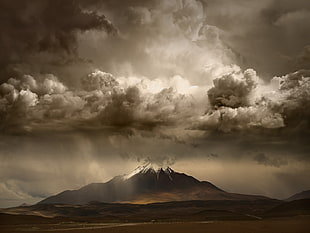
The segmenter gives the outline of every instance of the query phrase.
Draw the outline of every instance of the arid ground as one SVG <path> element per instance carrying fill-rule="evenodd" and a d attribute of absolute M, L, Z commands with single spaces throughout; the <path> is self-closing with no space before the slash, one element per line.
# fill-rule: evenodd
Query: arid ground
<path fill-rule="evenodd" d="M 80 223 L 68 222 L 48 224 L 36 224 L 2 225 L 0 228 L 2 233 L 26 232 L 30 233 L 33 232 L 37 233 L 40 232 L 55 232 L 88 233 L 106 232 L 104 233 L 117 233 L 121 232 L 132 233 L 145 233 L 158 232 L 197 233 L 203 232 L 222 233 L 233 232 L 244 233 L 273 233 L 277 232 L 282 233 L 308 233 L 310 229 L 310 216 L 298 216 L 300 217 L 273 219 L 242 221 L 216 221 L 194 222 L 184 222 L 160 223 L 156 222 L 146 223 L 96 223 Z"/>
<path fill-rule="evenodd" d="M 275 200 L 251 201 L 192 201 L 176 202 L 156 203 L 144 205 L 115 203 L 97 203 L 95 202 L 84 205 L 64 205 L 42 204 L 2 209 L 0 215 L 0 233 L 29 232 L 69 232 L 75 233 L 79 232 L 92 233 L 103 232 L 110 233 L 126 232 L 131 233 L 167 232 L 172 233 L 176 232 L 181 233 L 198 233 L 202 232 L 219 233 L 235 233 L 306 233 L 310 232 L 310 199 L 305 199 L 286 202 Z"/>

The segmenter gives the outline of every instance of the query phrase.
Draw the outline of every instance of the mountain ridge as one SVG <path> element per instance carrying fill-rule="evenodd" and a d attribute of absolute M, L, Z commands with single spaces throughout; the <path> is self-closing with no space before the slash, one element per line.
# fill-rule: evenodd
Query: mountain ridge
<path fill-rule="evenodd" d="M 287 201 L 291 201 L 305 199 L 310 199 L 310 190 L 304 190 L 304 191 L 297 193 L 293 194 L 293 195 L 286 199 L 284 200 Z"/>
<path fill-rule="evenodd" d="M 140 204 L 158 202 L 176 201 L 197 200 L 248 200 L 267 199 L 267 197 L 252 195 L 229 193 L 224 191 L 208 181 L 200 181 L 195 178 L 184 173 L 175 172 L 174 170 L 169 167 L 154 167 L 154 165 L 148 163 L 144 165 L 137 167 L 134 171 L 126 175 L 117 176 L 104 183 L 92 183 L 84 186 L 77 190 L 67 190 L 55 195 L 49 197 L 39 202 L 38 204 L 46 204 L 51 203 L 56 204 L 85 204 L 94 201 L 113 203 L 135 203 Z"/>

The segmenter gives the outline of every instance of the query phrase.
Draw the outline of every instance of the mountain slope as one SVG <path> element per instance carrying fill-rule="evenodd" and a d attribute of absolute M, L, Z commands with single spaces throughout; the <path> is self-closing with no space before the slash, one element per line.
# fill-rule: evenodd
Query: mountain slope
<path fill-rule="evenodd" d="M 298 199 L 300 200 L 295 200 L 288 202 L 280 203 L 282 204 L 278 205 L 266 212 L 265 216 L 268 217 L 278 217 L 291 216 L 306 215 L 310 215 L 310 199 Z"/>
<path fill-rule="evenodd" d="M 188 221 L 195 220 L 227 219 L 231 219 L 231 217 L 239 219 L 258 219 L 257 217 L 263 216 L 265 212 L 283 203 L 281 201 L 270 199 L 265 200 L 201 200 L 189 201 L 167 202 L 144 204 L 114 203 L 107 203 L 93 202 L 83 205 L 55 204 L 37 204 L 32 206 L 20 207 L 16 207 L 0 210 L 0 213 L 23 216 L 28 215 L 33 215 L 47 217 L 51 219 L 60 218 L 71 218 L 70 221 L 75 221 L 72 218 L 77 218 L 76 220 L 81 221 L 83 217 L 85 221 L 91 221 L 97 219 L 101 221 L 136 221 L 140 222 L 149 221 L 153 219 L 170 220 L 179 220 L 183 219 Z"/>
<path fill-rule="evenodd" d="M 209 182 L 204 181 L 200 181 L 183 173 L 174 172 L 171 168 L 154 168 L 150 163 L 135 169 L 130 175 L 118 176 L 105 183 L 95 183 L 87 185 L 77 190 L 65 191 L 54 196 L 49 197 L 38 203 L 41 204 L 55 203 L 62 204 L 85 204 L 92 201 L 107 202 L 120 202 L 143 203 L 175 201 L 194 200 L 249 200 L 266 199 L 266 197 L 228 193 L 220 189 Z"/>
<path fill-rule="evenodd" d="M 304 199 L 310 199 L 310 190 L 305 190 L 307 191 L 303 191 L 299 193 L 297 193 L 286 199 L 285 201 L 290 201 Z"/>

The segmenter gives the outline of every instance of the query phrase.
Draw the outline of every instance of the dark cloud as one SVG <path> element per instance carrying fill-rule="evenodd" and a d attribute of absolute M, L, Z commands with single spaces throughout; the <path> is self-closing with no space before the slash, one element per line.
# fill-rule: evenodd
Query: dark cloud
<path fill-rule="evenodd" d="M 138 122 L 137 121 L 135 114 L 139 105 L 142 101 L 138 87 L 130 87 L 123 93 L 116 93 L 111 96 L 112 100 L 106 107 L 100 116 L 103 124 L 119 126 L 126 126 L 131 125 Z"/>
<path fill-rule="evenodd" d="M 256 86 L 258 81 L 255 70 L 249 69 L 243 73 L 240 71 L 230 73 L 219 78 L 213 80 L 214 85 L 215 86 L 208 90 L 208 95 L 211 105 L 217 108 L 223 106 L 235 108 L 237 107 L 248 106 L 250 101 L 250 95 L 253 90 Z"/>
<path fill-rule="evenodd" d="M 260 164 L 268 166 L 281 167 L 279 166 L 287 165 L 288 163 L 285 159 L 281 158 L 270 158 L 263 153 L 258 153 L 253 159 Z"/>
<path fill-rule="evenodd" d="M 72 118 L 78 111 L 82 109 L 86 102 L 76 95 L 69 91 L 67 87 L 62 83 L 53 75 L 42 75 L 39 80 L 34 79 L 31 75 L 23 75 L 20 79 L 10 78 L 7 82 L 0 84 L 0 115 L 2 119 L 1 126 L 1 131 L 8 132 L 22 132 L 31 130 L 30 125 L 35 124 L 36 119 L 42 122 L 45 119 L 60 119 L 64 120 L 68 117 Z"/>
<path fill-rule="evenodd" d="M 68 124 L 73 128 L 77 128 L 94 125 L 98 127 L 112 126 L 118 128 L 130 127 L 145 130 L 149 130 L 155 127 L 172 125 L 189 120 L 193 114 L 198 112 L 199 105 L 192 96 L 183 94 L 178 91 L 178 86 L 182 86 L 184 92 L 191 88 L 180 76 L 171 80 L 171 86 L 156 86 L 156 81 L 152 81 L 148 79 L 135 79 L 136 85 L 128 85 L 127 81 L 124 83 L 122 79 L 117 79 L 111 74 L 97 70 L 81 78 L 81 84 L 79 89 L 72 89 L 60 82 L 58 78 L 51 74 L 46 75 L 42 75 L 37 78 L 29 75 L 24 75 L 19 78 L 11 78 L 0 85 L 0 112 L 3 119 L 1 123 L 1 130 L 8 132 L 23 132 L 40 130 L 40 128 L 49 127 L 53 130 L 53 124 L 59 125 L 60 129 L 67 130 Z M 157 89 L 153 94 L 154 84 Z"/>
<path fill-rule="evenodd" d="M 269 130 L 283 128 L 283 135 L 296 132 L 308 134 L 309 124 L 309 71 L 303 70 L 280 77 L 275 77 L 269 85 L 259 84 L 260 81 L 254 70 L 249 69 L 243 72 L 239 70 L 224 75 L 214 80 L 214 87 L 207 89 L 201 102 L 201 87 L 192 86 L 180 77 L 175 77 L 166 84 L 144 78 L 127 79 L 117 78 L 110 74 L 97 70 L 82 78 L 80 88 L 74 89 L 66 86 L 53 75 L 42 75 L 37 78 L 27 75 L 17 78 L 11 78 L 4 83 L 0 85 L 0 110 L 3 120 L 1 124 L 2 129 L 8 132 L 37 130 L 47 125 L 51 128 L 54 123 L 66 130 L 70 121 L 70 127 L 85 128 L 112 126 L 118 128 L 123 128 L 127 127 L 142 130 L 151 130 L 155 128 L 160 128 L 167 132 L 164 128 L 174 127 L 178 129 L 178 135 L 186 134 L 191 130 L 232 132 L 251 130 L 255 133 L 261 133 L 256 129 L 263 128 Z M 262 91 L 267 88 L 272 90 Z"/>
<path fill-rule="evenodd" d="M 309 106 L 310 96 L 310 70 L 300 70 L 293 73 L 288 74 L 279 78 L 273 78 L 276 79 L 280 79 L 280 90 L 283 96 L 282 104 L 278 104 L 279 110 L 283 116 L 285 123 L 289 129 L 288 134 L 293 134 L 301 136 L 309 135 L 310 129 L 310 121 L 309 123 L 310 115 Z"/>
<path fill-rule="evenodd" d="M 16 71 L 24 72 L 24 68 L 28 72 L 34 72 L 42 68 L 46 72 L 44 63 L 48 63 L 54 70 L 58 66 L 68 65 L 73 60 L 77 60 L 77 33 L 95 29 L 105 31 L 111 33 L 117 31 L 104 15 L 100 15 L 88 9 L 95 2 L 75 1 L 44 0 L 16 1 L 11 1 L 3 0 L 0 4 L 1 24 L 0 47 L 3 55 L 0 59 L 0 68 L 1 80 L 4 80 L 6 74 Z"/>
<path fill-rule="evenodd" d="M 208 23 L 216 26 L 224 31 L 222 35 L 221 39 L 244 57 L 244 62 L 243 66 L 251 66 L 261 74 L 265 75 L 272 76 L 292 72 L 295 67 L 293 62 L 294 58 L 305 46 L 309 45 L 310 34 L 308 29 L 310 26 L 310 3 L 306 0 L 298 0 L 293 2 L 288 0 L 273 0 L 253 1 L 237 0 L 233 1 L 217 0 L 205 0 L 207 5 L 206 9 L 206 13 L 208 17 Z"/>
<path fill-rule="evenodd" d="M 112 73 L 117 76 L 145 76 L 151 79 L 162 77 L 170 77 L 177 74 L 187 78 L 195 83 L 204 83 L 211 82 L 212 78 L 211 75 L 216 72 L 218 68 L 224 65 L 228 66 L 234 62 L 235 54 L 230 48 L 223 43 L 219 37 L 220 32 L 217 27 L 208 25 L 205 9 L 201 1 L 197 0 L 184 1 L 158 1 L 154 0 L 146 1 L 116 1 L 103 1 L 103 5 L 99 8 L 119 30 L 119 35 L 114 38 L 103 36 L 99 33 L 87 34 L 81 35 L 79 51 L 82 56 L 92 60 L 102 70 Z M 89 43 L 94 43 L 98 46 L 91 47 Z"/>
<path fill-rule="evenodd" d="M 310 45 L 308 45 L 304 47 L 300 54 L 298 54 L 294 62 L 295 62 L 295 66 L 297 70 L 302 69 L 310 69 Z"/>

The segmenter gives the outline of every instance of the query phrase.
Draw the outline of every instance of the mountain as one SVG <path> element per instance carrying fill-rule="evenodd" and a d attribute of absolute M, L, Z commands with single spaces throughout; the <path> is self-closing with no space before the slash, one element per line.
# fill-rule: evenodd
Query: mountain
<path fill-rule="evenodd" d="M 307 191 L 303 191 L 299 193 L 297 193 L 286 199 L 285 201 L 290 201 L 304 199 L 310 199 L 310 190 L 305 190 Z"/>
<path fill-rule="evenodd" d="M 116 202 L 139 203 L 165 202 L 170 201 L 201 200 L 252 200 L 267 199 L 266 197 L 231 193 L 226 192 L 207 181 L 200 181 L 191 176 L 181 173 L 176 172 L 169 167 L 164 168 L 156 167 L 150 163 L 137 167 L 131 174 L 121 176 L 117 176 L 105 183 L 93 183 L 85 186 L 77 190 L 68 190 L 47 198 L 37 204 L 85 204 L 92 201 L 112 203 Z"/>
<path fill-rule="evenodd" d="M 287 202 L 282 203 L 272 208 L 265 213 L 265 217 L 278 217 L 291 216 L 306 215 L 310 215 L 310 199 L 298 199 L 300 200 L 295 200 Z"/>

